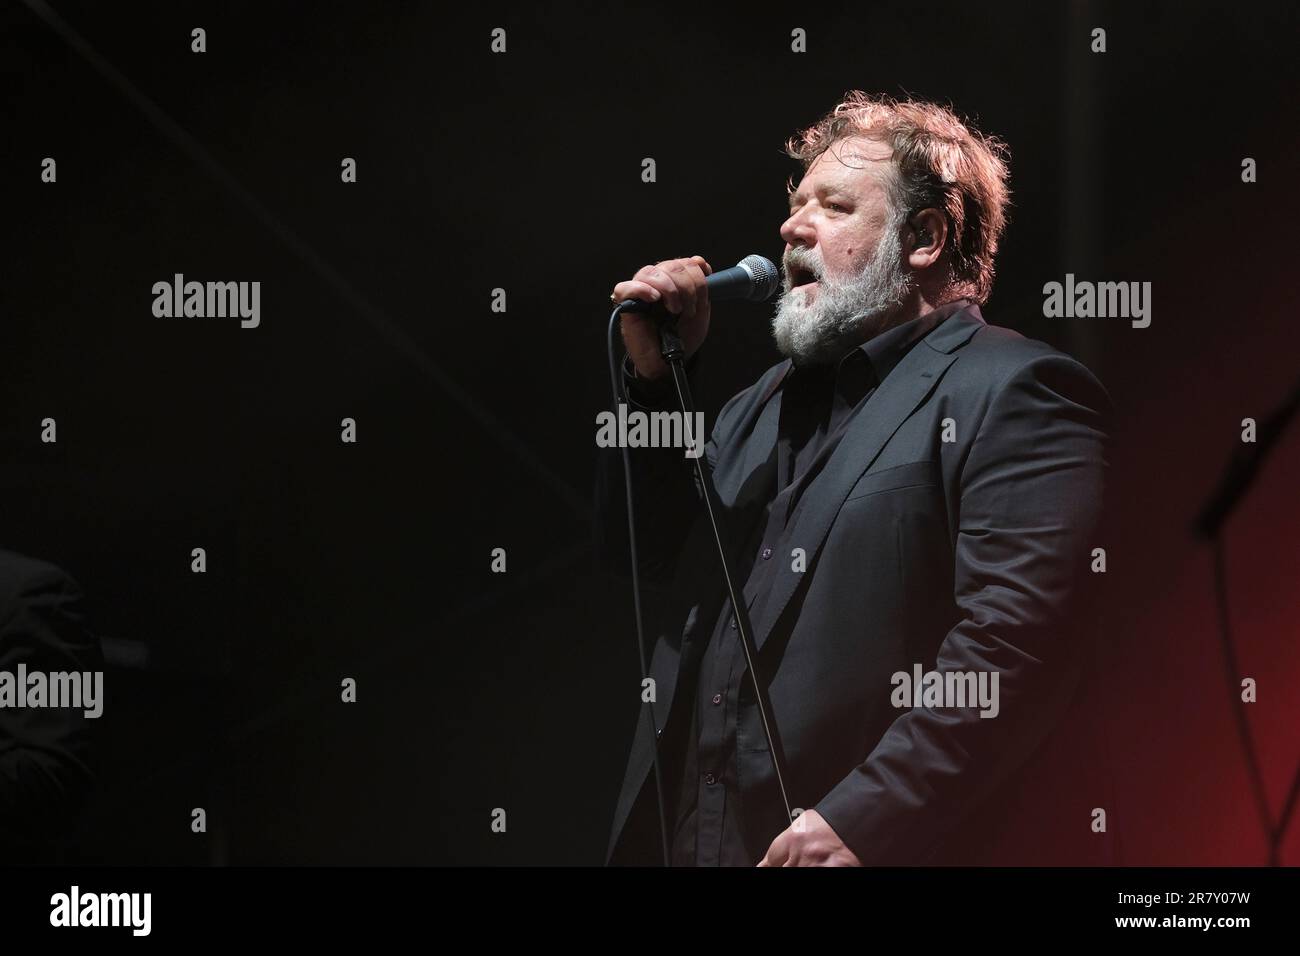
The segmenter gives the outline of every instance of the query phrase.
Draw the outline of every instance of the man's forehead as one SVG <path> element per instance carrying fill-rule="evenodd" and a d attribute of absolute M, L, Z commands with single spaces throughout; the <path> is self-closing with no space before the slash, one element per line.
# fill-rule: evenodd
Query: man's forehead
<path fill-rule="evenodd" d="M 829 162 L 837 165 L 848 164 L 859 166 L 866 162 L 876 162 L 888 160 L 892 155 L 893 151 L 891 146 L 883 141 L 862 136 L 845 138 L 832 144 L 818 157 L 819 161 L 829 158 Z"/>
<path fill-rule="evenodd" d="M 835 143 L 816 158 L 801 181 L 800 192 L 806 192 L 802 185 L 825 184 L 838 184 L 858 188 L 878 184 L 884 165 L 892 156 L 892 150 L 888 144 L 863 138 L 855 138 Z"/>

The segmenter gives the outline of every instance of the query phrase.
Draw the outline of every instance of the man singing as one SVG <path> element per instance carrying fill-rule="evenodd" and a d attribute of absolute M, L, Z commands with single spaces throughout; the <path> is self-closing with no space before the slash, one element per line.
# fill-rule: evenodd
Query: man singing
<path fill-rule="evenodd" d="M 784 754 L 793 821 L 782 802 L 741 643 L 689 458 L 680 449 L 630 448 L 641 572 L 670 586 L 650 669 L 654 699 L 639 719 L 609 842 L 608 864 L 663 862 L 652 757 L 659 748 L 672 865 L 871 865 L 945 862 L 979 862 L 978 819 L 1048 737 L 1075 689 L 1091 635 L 1080 618 L 1103 493 L 1111 402 L 1093 374 L 1069 355 L 983 320 L 1008 199 L 1005 148 L 938 105 L 854 93 L 785 147 L 804 168 L 784 224 L 783 288 L 771 325 L 785 359 L 724 405 L 705 447 L 753 630 L 758 677 L 767 687 Z M 613 287 L 613 298 L 658 302 L 677 319 L 692 378 L 709 325 L 708 262 L 698 256 L 649 264 Z M 673 410 L 677 398 L 651 316 L 623 314 L 624 380 L 633 408 Z M 599 493 L 606 560 L 616 561 L 623 513 L 616 455 L 610 455 Z M 1086 829 L 1087 819 L 1060 822 Z"/>

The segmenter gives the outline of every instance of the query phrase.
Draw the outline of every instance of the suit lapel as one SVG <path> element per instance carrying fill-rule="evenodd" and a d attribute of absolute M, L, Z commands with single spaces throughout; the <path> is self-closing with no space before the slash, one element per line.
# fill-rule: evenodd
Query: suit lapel
<path fill-rule="evenodd" d="M 737 550 L 748 541 L 753 529 L 753 522 L 760 520 L 765 506 L 772 496 L 776 480 L 778 434 L 784 390 L 779 389 L 793 366 L 788 358 L 775 374 L 754 408 L 751 417 L 740 425 L 740 433 L 750 435 L 755 446 L 770 448 L 768 458 L 756 469 L 748 473 L 741 469 L 727 469 L 724 474 L 713 473 L 715 485 L 726 512 L 724 516 L 725 528 L 732 551 L 728 557 L 733 563 L 742 559 Z M 752 608 L 757 594 L 757 586 L 751 577 L 744 589 L 747 607 Z"/>
<path fill-rule="evenodd" d="M 787 556 L 793 547 L 803 548 L 810 568 L 848 494 L 903 422 L 923 403 L 956 358 L 955 352 L 983 323 L 976 310 L 973 320 L 959 321 L 960 313 L 939 324 L 926 338 L 912 347 L 863 406 L 854 411 L 846 427 L 846 432 L 820 475 L 804 492 L 783 533 L 778 553 Z M 762 648 L 803 576 L 783 561 L 759 621 L 754 621 L 756 650 Z"/>

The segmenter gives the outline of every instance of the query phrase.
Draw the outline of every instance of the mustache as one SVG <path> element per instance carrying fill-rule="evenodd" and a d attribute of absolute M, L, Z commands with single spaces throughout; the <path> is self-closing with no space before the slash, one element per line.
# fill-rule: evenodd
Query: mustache
<path fill-rule="evenodd" d="M 823 278 L 823 269 L 820 257 L 809 254 L 792 252 L 783 259 L 783 271 L 787 280 L 796 272 L 810 273 L 817 279 Z"/>

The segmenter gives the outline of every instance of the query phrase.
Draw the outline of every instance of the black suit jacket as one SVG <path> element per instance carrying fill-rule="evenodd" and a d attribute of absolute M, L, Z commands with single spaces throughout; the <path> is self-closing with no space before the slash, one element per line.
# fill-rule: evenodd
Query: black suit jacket
<path fill-rule="evenodd" d="M 56 842 L 72 826 L 92 787 L 95 778 L 92 748 L 96 719 L 85 718 L 82 710 L 63 708 L 0 708 L 0 864 L 56 861 Z M 31 672 L 103 671 L 104 663 L 99 639 L 86 625 L 83 591 L 67 573 L 54 565 L 7 550 L 0 550 L 0 670 L 16 674 L 20 661 Z"/>
<path fill-rule="evenodd" d="M 950 315 L 914 345 L 849 422 L 839 445 L 792 515 L 775 554 L 783 563 L 753 625 L 761 679 L 766 680 L 788 767 L 790 799 L 798 809 L 816 809 L 865 865 L 985 861 L 1016 824 L 989 818 L 989 798 L 1003 792 L 1059 720 L 1085 666 L 1091 634 L 1078 614 L 1085 599 L 1103 491 L 1111 405 L 1104 388 L 1082 364 L 1045 344 L 985 323 L 977 305 Z M 683 699 L 725 596 L 713 544 L 681 449 L 632 449 L 642 571 L 652 580 L 675 569 L 650 668 L 656 683 L 655 726 L 685 717 Z M 770 491 L 786 360 L 724 405 L 706 448 L 729 531 L 738 541 Z M 788 824 L 748 680 L 737 717 L 737 765 L 746 844 L 755 862 Z M 605 861 L 656 863 L 658 843 L 651 766 L 655 741 L 643 717 L 636 726 Z M 1000 713 L 983 719 L 976 708 L 893 707 L 891 674 L 929 669 L 998 672 Z M 599 504 L 607 528 L 618 527 L 617 483 L 607 482 Z M 1086 810 L 1058 825 L 1089 833 Z M 1066 807 L 1040 805 L 1034 809 L 1050 817 Z M 796 570 L 795 549 L 802 549 L 806 570 Z M 1083 804 L 1101 803 L 1100 795 L 1084 794 Z"/>

